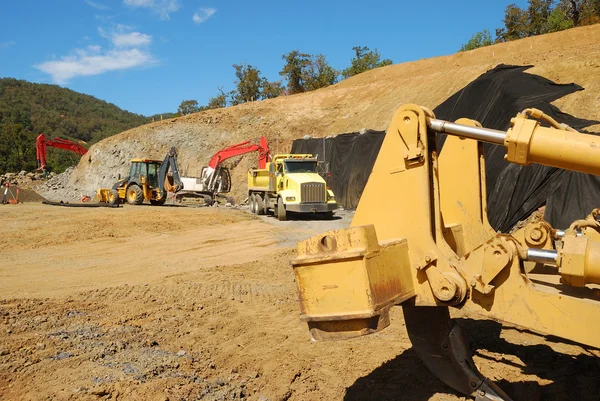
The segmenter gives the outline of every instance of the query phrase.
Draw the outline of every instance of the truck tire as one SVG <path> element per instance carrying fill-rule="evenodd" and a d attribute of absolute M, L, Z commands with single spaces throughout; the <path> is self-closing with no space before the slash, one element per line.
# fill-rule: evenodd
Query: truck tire
<path fill-rule="evenodd" d="M 127 201 L 129 204 L 138 205 L 142 204 L 144 200 L 144 196 L 142 190 L 138 185 L 134 184 L 127 188 L 126 197 L 127 197 Z"/>
<path fill-rule="evenodd" d="M 259 215 L 264 215 L 265 213 L 265 206 L 264 201 L 262 198 L 260 194 L 255 194 L 256 214 Z"/>
<path fill-rule="evenodd" d="M 119 195 L 117 190 L 115 189 L 111 189 L 108 194 L 107 201 L 108 204 L 114 205 L 119 203 Z"/>
<path fill-rule="evenodd" d="M 277 216 L 279 221 L 286 221 L 287 219 L 287 213 L 284 206 L 282 198 L 280 198 L 278 199 L 277 208 Z"/>
<path fill-rule="evenodd" d="M 249 209 L 250 213 L 254 214 L 254 194 L 250 194 L 248 200 Z"/>

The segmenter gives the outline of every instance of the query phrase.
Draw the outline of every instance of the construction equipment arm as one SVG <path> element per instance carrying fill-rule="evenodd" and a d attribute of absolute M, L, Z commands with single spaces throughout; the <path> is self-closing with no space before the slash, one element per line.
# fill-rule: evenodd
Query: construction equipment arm
<path fill-rule="evenodd" d="M 168 152 L 165 157 L 161 165 L 159 173 L 159 188 L 161 191 L 166 190 L 166 191 L 176 193 L 183 189 L 183 184 L 181 180 L 180 175 L 177 159 L 177 151 L 173 146 Z M 168 181 L 167 176 L 169 169 L 172 171 L 173 181 L 172 183 Z"/>
<path fill-rule="evenodd" d="M 450 319 L 449 307 L 600 348 L 600 295 L 586 285 L 600 285 L 600 210 L 595 210 L 584 220 L 578 220 L 561 234 L 559 246 L 553 241 L 559 232 L 543 220 L 531 222 L 511 235 L 496 233 L 487 222 L 486 202 L 485 157 L 480 141 L 505 147 L 507 161 L 523 165 L 534 163 L 600 175 L 599 137 L 579 133 L 550 119 L 538 110 L 528 109 L 513 118 L 507 131 L 486 129 L 474 120 L 461 119 L 453 123 L 436 119 L 430 110 L 408 103 L 397 110 L 389 127 L 350 227 L 321 234 L 298 244 L 298 258 L 293 262 L 299 291 L 302 315 L 314 340 L 339 339 L 376 332 L 389 325 L 389 307 L 402 304 L 407 330 L 415 351 L 432 372 L 450 386 L 479 400 L 511 400 L 479 372 L 473 362 L 468 342 L 457 324 Z M 538 262 L 555 271 L 553 280 L 530 277 L 531 265 Z M 442 153 L 437 151 L 437 133 L 448 133 Z M 542 120 L 553 128 L 546 128 L 531 117 Z"/>
<path fill-rule="evenodd" d="M 600 138 L 592 135 L 581 134 L 567 126 L 560 125 L 540 111 L 535 109 L 529 109 L 511 120 L 511 128 L 506 131 L 502 131 L 458 124 L 432 118 L 428 118 L 428 126 L 432 131 L 450 134 L 504 146 L 506 150 L 505 160 L 522 165 L 529 165 L 533 163 L 586 173 L 600 175 L 600 164 L 597 160 L 600 143 Z M 554 126 L 554 128 L 542 127 L 538 121 L 528 118 L 529 113 L 533 117 L 539 118 Z"/>
<path fill-rule="evenodd" d="M 269 148 L 265 137 L 261 136 L 258 144 L 252 144 L 252 140 L 246 141 L 226 148 L 219 151 L 213 155 L 208 165 L 210 167 L 215 170 L 224 161 L 230 158 L 252 152 L 256 151 L 259 152 L 259 168 L 265 168 L 266 164 L 269 160 Z"/>
<path fill-rule="evenodd" d="M 259 154 L 258 162 L 259 168 L 263 169 L 266 168 L 266 164 L 270 159 L 268 144 L 265 137 L 261 136 L 258 144 L 253 144 L 252 140 L 243 142 L 226 148 L 219 151 L 214 155 L 212 157 L 207 167 L 203 172 L 203 180 L 206 190 L 213 192 L 218 192 L 219 183 L 221 175 L 221 167 L 223 162 L 230 158 L 252 152 L 258 152 Z"/>
<path fill-rule="evenodd" d="M 87 149 L 80 145 L 74 142 L 60 138 L 56 138 L 53 140 L 47 140 L 43 133 L 37 137 L 36 144 L 36 156 L 38 161 L 39 167 L 41 170 L 45 169 L 47 161 L 47 155 L 46 150 L 47 146 L 53 147 L 70 151 L 78 154 L 83 155 L 87 153 Z"/>

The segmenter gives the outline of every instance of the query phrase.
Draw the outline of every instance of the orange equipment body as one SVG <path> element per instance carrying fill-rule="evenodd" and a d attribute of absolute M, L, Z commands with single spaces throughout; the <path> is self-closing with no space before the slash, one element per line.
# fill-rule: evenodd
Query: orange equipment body
<path fill-rule="evenodd" d="M 83 155 L 87 153 L 87 149 L 79 144 L 65 139 L 60 138 L 56 138 L 53 140 L 47 139 L 43 133 L 37 137 L 36 144 L 36 157 L 38 161 L 40 171 L 46 168 L 47 158 L 46 150 L 47 146 L 71 151 L 78 154 Z"/>

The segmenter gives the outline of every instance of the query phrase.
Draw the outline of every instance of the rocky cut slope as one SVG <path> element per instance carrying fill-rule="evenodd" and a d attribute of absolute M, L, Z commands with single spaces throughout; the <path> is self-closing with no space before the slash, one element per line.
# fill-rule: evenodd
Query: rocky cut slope
<path fill-rule="evenodd" d="M 222 109 L 212 110 L 141 126 L 106 139 L 93 146 L 76 167 L 70 179 L 70 185 L 92 193 L 97 187 L 112 184 L 119 174 L 126 174 L 130 158 L 137 157 L 162 158 L 170 146 L 178 147 L 180 165 L 186 175 L 196 175 L 214 152 L 226 146 L 263 135 L 269 140 L 273 152 L 285 152 L 290 150 L 292 140 L 308 134 L 317 137 L 346 132 L 354 132 L 364 128 L 385 130 L 395 109 L 403 103 L 414 103 L 433 108 L 480 75 L 499 64 L 534 65 L 528 72 L 540 75 L 558 83 L 576 83 L 586 88 L 556 101 L 555 105 L 565 112 L 584 119 L 600 119 L 600 47 L 597 42 L 600 37 L 600 24 L 486 47 L 462 53 L 394 65 L 370 71 L 317 91 Z M 247 155 L 232 172 L 233 194 L 239 202 L 244 199 L 246 170 L 256 164 L 256 155 Z M 600 133 L 600 126 L 592 126 L 591 131 Z"/>

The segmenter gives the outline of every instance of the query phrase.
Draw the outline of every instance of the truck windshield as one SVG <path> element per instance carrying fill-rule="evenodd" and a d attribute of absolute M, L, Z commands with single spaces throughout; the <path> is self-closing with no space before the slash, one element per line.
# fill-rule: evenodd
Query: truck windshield
<path fill-rule="evenodd" d="M 317 161 L 285 161 L 286 171 L 288 173 L 317 173 Z"/>

